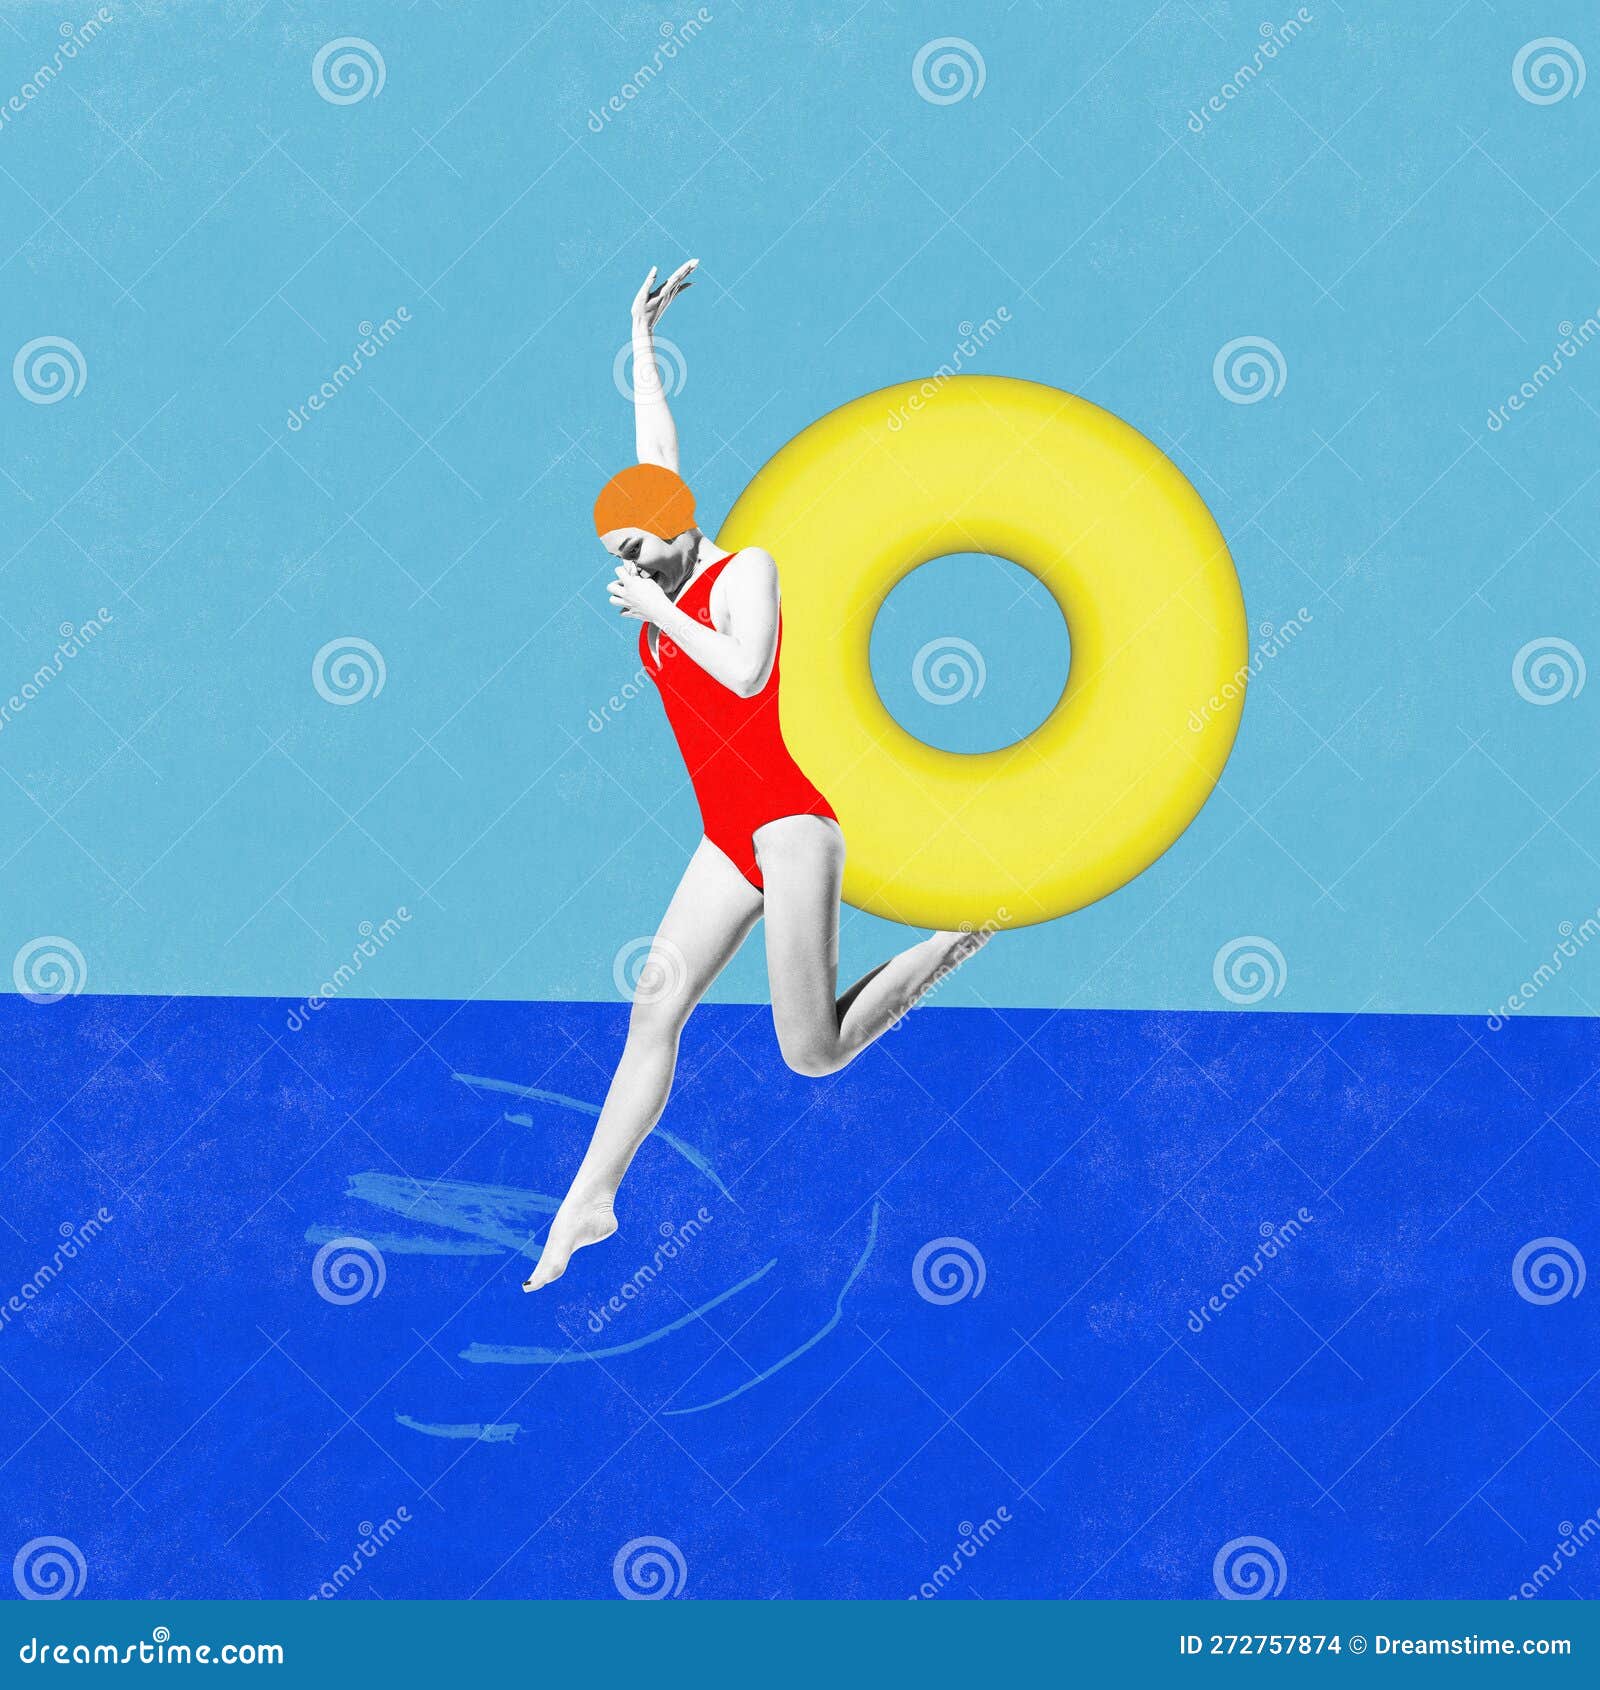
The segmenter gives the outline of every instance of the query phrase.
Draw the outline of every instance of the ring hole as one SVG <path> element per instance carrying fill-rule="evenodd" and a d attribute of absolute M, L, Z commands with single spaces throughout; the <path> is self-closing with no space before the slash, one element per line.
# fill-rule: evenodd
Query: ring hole
<path fill-rule="evenodd" d="M 1052 713 L 1063 692 L 1071 654 L 1069 631 L 1053 596 L 1037 577 L 1006 559 L 986 554 L 951 554 L 919 566 L 895 586 L 879 607 L 870 638 L 870 665 L 874 685 L 886 709 L 906 731 L 936 749 L 970 755 L 1004 748 L 1028 736 Z"/>

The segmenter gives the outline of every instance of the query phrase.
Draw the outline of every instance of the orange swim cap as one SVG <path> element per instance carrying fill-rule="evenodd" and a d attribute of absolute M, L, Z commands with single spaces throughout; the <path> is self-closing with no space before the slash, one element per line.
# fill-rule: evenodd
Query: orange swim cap
<path fill-rule="evenodd" d="M 640 528 L 668 542 L 695 526 L 694 497 L 689 487 L 675 472 L 658 465 L 641 463 L 628 467 L 612 477 L 601 490 L 593 510 L 598 535 L 624 528 Z"/>

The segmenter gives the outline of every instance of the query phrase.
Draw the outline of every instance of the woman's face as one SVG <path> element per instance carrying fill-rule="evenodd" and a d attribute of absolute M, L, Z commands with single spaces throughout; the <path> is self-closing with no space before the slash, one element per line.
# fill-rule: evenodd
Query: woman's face
<path fill-rule="evenodd" d="M 685 543 L 686 536 L 670 543 L 640 528 L 622 528 L 609 531 L 601 537 L 602 543 L 610 553 L 625 562 L 632 563 L 643 573 L 653 578 L 669 596 L 674 595 L 692 572 L 695 547 Z"/>

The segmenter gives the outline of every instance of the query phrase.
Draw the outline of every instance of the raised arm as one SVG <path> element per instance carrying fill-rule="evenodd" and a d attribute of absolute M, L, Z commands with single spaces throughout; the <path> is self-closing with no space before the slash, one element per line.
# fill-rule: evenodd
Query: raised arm
<path fill-rule="evenodd" d="M 633 390 L 635 411 L 637 461 L 657 465 L 678 473 L 680 468 L 677 433 L 660 376 L 654 345 L 654 326 L 677 294 L 693 284 L 689 279 L 699 260 L 693 258 L 681 266 L 660 286 L 656 285 L 657 270 L 653 266 L 632 305 Z"/>

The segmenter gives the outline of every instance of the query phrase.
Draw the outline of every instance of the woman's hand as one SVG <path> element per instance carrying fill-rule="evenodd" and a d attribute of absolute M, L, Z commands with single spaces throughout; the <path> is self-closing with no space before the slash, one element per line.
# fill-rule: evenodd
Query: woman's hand
<path fill-rule="evenodd" d="M 608 588 L 611 605 L 626 618 L 659 625 L 664 614 L 672 608 L 672 602 L 654 578 L 641 572 L 633 563 L 618 564 L 614 580 Z"/>
<path fill-rule="evenodd" d="M 692 259 L 681 265 L 662 285 L 656 286 L 657 268 L 652 267 L 633 302 L 632 316 L 635 328 L 651 332 L 674 298 L 693 284 L 689 277 L 698 264 L 698 259 Z"/>

